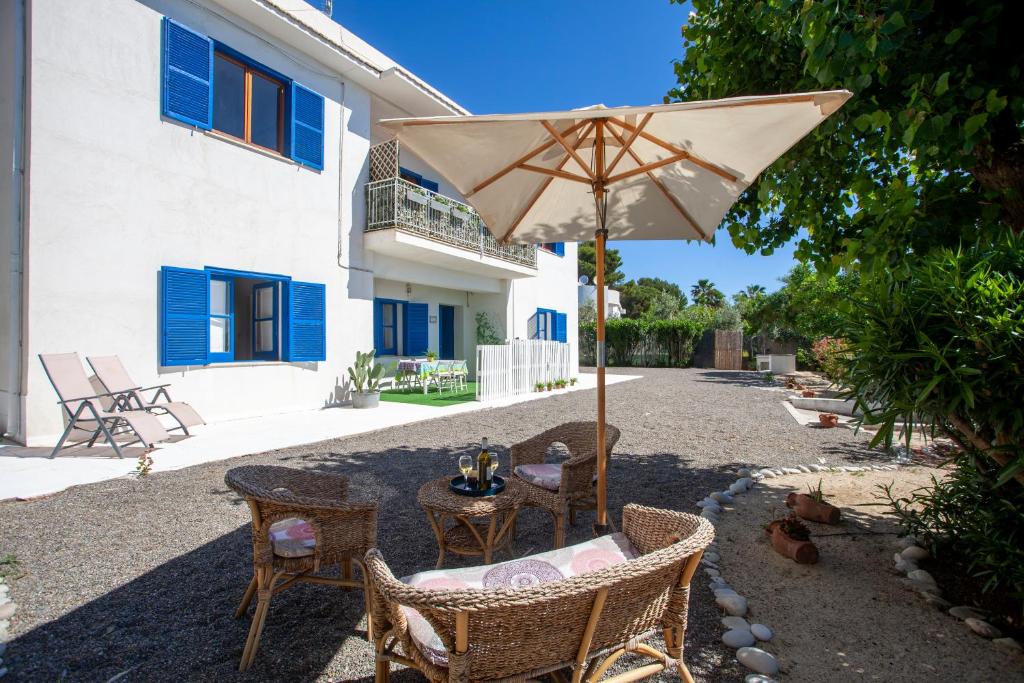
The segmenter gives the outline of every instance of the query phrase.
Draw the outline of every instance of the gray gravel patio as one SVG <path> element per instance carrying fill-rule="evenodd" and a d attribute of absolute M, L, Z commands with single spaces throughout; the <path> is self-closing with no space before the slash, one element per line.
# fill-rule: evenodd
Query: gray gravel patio
<path fill-rule="evenodd" d="M 474 452 L 482 435 L 497 445 L 503 471 L 508 467 L 506 446 L 564 421 L 594 418 L 594 391 L 581 391 L 496 409 L 451 416 L 380 431 L 168 472 L 81 486 L 41 500 L 0 504 L 0 555 L 16 555 L 22 575 L 9 581 L 18 608 L 4 660 L 11 670 L 6 679 L 106 681 L 207 680 L 372 681 L 372 648 L 365 640 L 362 594 L 302 584 L 275 597 L 253 669 L 243 677 L 235 672 L 249 623 L 232 617 L 252 571 L 248 508 L 223 484 L 224 471 L 239 464 L 268 463 L 346 473 L 355 492 L 380 502 L 379 546 L 397 576 L 434 566 L 437 545 L 414 495 L 422 482 L 455 471 L 459 455 Z M 713 489 L 728 486 L 737 467 L 796 465 L 825 457 L 833 464 L 881 457 L 865 448 L 867 439 L 846 429 L 818 429 L 800 426 L 781 405 L 782 393 L 764 390 L 765 382 L 752 373 L 669 369 L 625 370 L 644 378 L 611 386 L 608 391 L 608 420 L 623 431 L 610 469 L 610 506 L 614 517 L 627 501 L 698 513 L 694 503 Z M 720 642 L 719 614 L 702 580 L 695 580 L 686 645 L 688 666 L 698 681 L 737 681 L 744 673 Z M 519 556 L 551 548 L 551 518 L 539 510 L 523 511 L 514 552 Z M 569 544 L 588 537 L 592 516 L 585 513 L 569 533 Z M 394 681 L 418 681 L 419 674 L 395 669 Z"/>

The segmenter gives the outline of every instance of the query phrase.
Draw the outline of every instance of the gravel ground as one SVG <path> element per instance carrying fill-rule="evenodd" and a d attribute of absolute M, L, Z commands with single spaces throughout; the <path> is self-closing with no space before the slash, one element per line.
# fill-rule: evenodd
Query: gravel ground
<path fill-rule="evenodd" d="M 562 421 L 593 418 L 594 391 L 565 394 L 503 408 L 470 413 L 169 472 L 78 487 L 38 501 L 0 504 L 0 554 L 15 554 L 23 574 L 12 582 L 11 592 L 20 609 L 11 622 L 12 640 L 4 657 L 13 680 L 234 680 L 249 621 L 231 617 L 252 572 L 247 507 L 222 483 L 225 470 L 242 463 L 269 463 L 347 473 L 360 494 L 380 501 L 379 546 L 397 576 L 432 567 L 437 547 L 414 494 L 423 481 L 455 471 L 458 456 L 474 452 L 482 435 L 505 447 Z M 799 426 L 780 404 L 783 394 L 769 389 L 753 373 L 655 369 L 638 371 L 644 378 L 608 387 L 608 420 L 623 430 L 610 470 L 610 509 L 615 517 L 626 501 L 696 512 L 693 502 L 731 482 L 736 467 L 790 465 L 826 458 L 833 463 L 871 458 L 864 439 L 845 429 L 826 430 Z M 301 584 L 275 597 L 254 667 L 245 680 L 372 680 L 372 647 L 366 642 L 361 593 Z M 719 615 L 703 585 L 693 593 L 686 647 L 688 666 L 698 681 L 737 681 L 744 673 L 720 643 Z M 540 510 L 524 511 L 514 552 L 519 556 L 551 548 L 550 518 Z M 568 535 L 570 544 L 588 538 L 592 517 L 583 514 Z M 416 673 L 396 670 L 395 681 L 419 680 Z M 506 452 L 499 447 L 503 471 L 508 463 Z"/>

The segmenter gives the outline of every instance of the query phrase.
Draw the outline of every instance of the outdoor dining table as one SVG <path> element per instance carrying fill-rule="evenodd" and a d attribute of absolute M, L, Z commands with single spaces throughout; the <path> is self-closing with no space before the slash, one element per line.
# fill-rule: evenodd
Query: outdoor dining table
<path fill-rule="evenodd" d="M 437 361 L 431 361 L 427 359 L 403 359 L 398 362 L 397 370 L 400 375 L 410 379 L 413 377 L 417 377 L 422 385 L 424 394 L 428 393 L 428 384 L 425 380 L 425 374 L 437 367 Z"/>

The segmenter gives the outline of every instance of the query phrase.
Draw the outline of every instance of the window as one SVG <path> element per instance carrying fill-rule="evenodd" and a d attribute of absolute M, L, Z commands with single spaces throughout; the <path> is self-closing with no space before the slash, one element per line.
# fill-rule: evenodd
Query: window
<path fill-rule="evenodd" d="M 543 243 L 539 246 L 542 249 L 558 256 L 564 256 L 564 242 L 553 242 L 551 243 Z"/>
<path fill-rule="evenodd" d="M 437 182 L 426 179 L 420 174 L 412 171 L 403 167 L 400 167 L 399 172 L 399 176 L 406 181 L 422 187 L 425 189 L 435 192 L 439 192 L 439 185 Z"/>
<path fill-rule="evenodd" d="M 163 267 L 160 281 L 160 362 L 162 366 L 193 365 L 246 361 L 317 361 L 326 359 L 325 288 L 323 284 L 298 282 L 284 276 L 208 267 L 204 270 Z"/>
<path fill-rule="evenodd" d="M 378 355 L 419 356 L 424 355 L 428 349 L 428 305 L 424 303 L 415 303 L 392 299 L 376 298 L 374 302 L 374 346 Z"/>
<path fill-rule="evenodd" d="M 324 158 L 324 99 L 321 95 L 209 38 L 165 17 L 163 21 L 163 40 L 161 114 L 204 130 L 215 130 L 245 142 L 288 157 L 305 166 L 322 170 Z"/>
<path fill-rule="evenodd" d="M 548 340 L 563 342 L 567 342 L 567 314 L 550 309 L 538 308 L 536 312 L 528 321 L 528 335 L 529 339 Z"/>
<path fill-rule="evenodd" d="M 284 150 L 283 140 L 285 87 L 282 82 L 220 51 L 215 51 L 214 67 L 213 108 L 213 129 L 254 145 L 282 154 Z"/>

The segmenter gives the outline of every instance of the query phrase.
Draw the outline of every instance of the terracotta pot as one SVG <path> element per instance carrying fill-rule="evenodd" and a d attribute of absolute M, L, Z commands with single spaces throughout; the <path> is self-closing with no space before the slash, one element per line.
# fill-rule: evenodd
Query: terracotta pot
<path fill-rule="evenodd" d="M 790 493 L 786 499 L 786 505 L 794 510 L 799 517 L 811 521 L 827 524 L 836 524 L 840 521 L 841 510 L 837 507 L 825 502 L 819 502 L 807 494 L 797 493 Z"/>
<path fill-rule="evenodd" d="M 802 390 L 801 395 L 806 398 L 811 398 L 816 396 L 816 392 L 813 390 Z"/>
<path fill-rule="evenodd" d="M 837 414 L 831 413 L 821 413 L 819 416 L 819 421 L 822 427 L 831 428 L 838 426 L 839 419 Z"/>
<path fill-rule="evenodd" d="M 790 538 L 781 528 L 781 521 L 775 521 L 769 525 L 767 532 L 770 536 L 772 545 L 776 552 L 801 564 L 815 564 L 818 560 L 818 551 L 815 545 L 810 541 L 800 541 Z"/>

